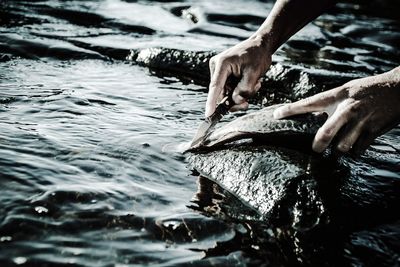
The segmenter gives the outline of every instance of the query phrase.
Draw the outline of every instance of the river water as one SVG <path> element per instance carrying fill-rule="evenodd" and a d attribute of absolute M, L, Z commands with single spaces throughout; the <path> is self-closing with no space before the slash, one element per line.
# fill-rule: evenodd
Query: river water
<path fill-rule="evenodd" d="M 165 75 L 126 59 L 130 49 L 160 47 L 198 51 L 220 51 L 247 37 L 260 25 L 272 6 L 272 1 L 212 0 L 160 1 L 0 1 L 0 266 L 209 266 L 284 265 L 304 262 L 271 245 L 266 229 L 254 237 L 253 229 L 263 228 L 262 222 L 248 222 L 217 215 L 201 205 L 197 191 L 202 187 L 217 188 L 211 182 L 192 175 L 183 155 L 164 149 L 189 142 L 203 117 L 207 88 L 201 83 L 192 82 L 172 74 Z M 380 4 L 378 8 L 343 2 L 305 28 L 278 51 L 273 60 L 321 73 L 327 77 L 325 84 L 339 84 L 338 76 L 348 79 L 384 72 L 399 65 L 400 22 L 393 8 Z M 400 264 L 400 229 L 398 216 L 352 234 L 344 247 L 330 248 L 333 253 L 325 265 L 375 266 L 373 259 L 378 258 L 380 264 L 390 266 Z M 371 187 L 376 183 L 392 184 L 398 188 L 400 179 L 399 127 L 380 138 L 374 148 L 393 155 L 371 165 L 359 164 L 360 175 L 372 176 Z M 225 205 L 242 205 L 232 196 Z M 321 259 L 309 262 L 325 262 Z"/>

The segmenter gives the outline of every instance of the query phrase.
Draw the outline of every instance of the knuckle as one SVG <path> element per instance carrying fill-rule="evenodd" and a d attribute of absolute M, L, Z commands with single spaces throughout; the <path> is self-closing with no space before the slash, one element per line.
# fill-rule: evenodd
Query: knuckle
<path fill-rule="evenodd" d="M 213 63 L 211 64 L 217 65 L 219 64 L 224 60 L 225 56 L 220 54 L 217 55 L 213 56 L 215 57 L 212 57 L 210 61 Z"/>
<path fill-rule="evenodd" d="M 219 63 L 224 64 L 228 63 L 229 59 L 229 57 L 225 55 L 221 55 L 220 57 L 219 55 L 218 61 Z"/>
<path fill-rule="evenodd" d="M 358 101 L 354 101 L 353 103 L 353 100 L 349 107 L 349 108 L 348 112 L 349 110 L 350 115 L 356 115 L 360 113 L 360 102 Z"/>
<path fill-rule="evenodd" d="M 319 131 L 318 137 L 318 141 L 319 141 L 324 144 L 329 143 L 332 138 L 332 131 L 328 128 L 324 128 Z"/>

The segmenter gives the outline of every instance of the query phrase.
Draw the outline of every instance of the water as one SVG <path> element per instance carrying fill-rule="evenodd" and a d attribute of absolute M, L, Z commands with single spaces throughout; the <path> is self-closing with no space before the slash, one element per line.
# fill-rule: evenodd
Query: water
<path fill-rule="evenodd" d="M 184 156 L 173 150 L 190 141 L 203 116 L 206 91 L 204 84 L 196 84 L 174 75 L 164 75 L 126 60 L 130 49 L 165 47 L 195 51 L 222 50 L 249 36 L 260 24 L 272 6 L 272 2 L 234 0 L 230 1 L 105 1 L 4 1 L 0 3 L 0 223 L 0 266 L 137 266 L 141 265 L 162 266 L 238 266 L 268 264 L 276 267 L 297 261 L 291 253 L 282 255 L 282 248 L 271 242 L 268 228 L 261 223 L 233 220 L 228 207 L 243 204 L 204 178 L 197 179 L 187 167 Z M 390 8 L 383 8 L 382 12 L 353 4 L 342 4 L 308 26 L 279 50 L 274 60 L 333 77 L 342 76 L 348 79 L 386 71 L 400 64 L 400 56 L 398 50 L 400 25 Z M 388 266 L 399 261 L 399 216 L 354 231 L 348 238 L 345 248 L 337 248 L 338 262 L 357 266 L 368 265 L 371 261 L 365 254 L 374 255 Z M 360 178 L 371 185 L 399 185 L 400 171 L 399 143 L 400 129 L 396 128 L 382 137 L 373 149 L 391 155 L 376 162 L 354 161 L 354 167 Z M 324 84 L 334 84 L 337 80 L 330 78 Z M 382 198 L 371 195 L 371 201 Z"/>

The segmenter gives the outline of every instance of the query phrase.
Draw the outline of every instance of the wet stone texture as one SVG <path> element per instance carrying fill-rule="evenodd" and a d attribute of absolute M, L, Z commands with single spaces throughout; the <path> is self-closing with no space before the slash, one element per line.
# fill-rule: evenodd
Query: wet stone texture
<path fill-rule="evenodd" d="M 262 102 L 263 99 L 268 99 L 268 104 L 299 100 L 300 99 L 321 92 L 330 87 L 338 86 L 358 76 L 352 74 L 315 72 L 288 64 L 275 62 L 266 73 L 262 80 L 262 86 L 256 97 L 251 100 L 253 102 Z M 193 81 L 206 86 L 209 79 L 209 59 L 218 53 L 213 51 L 209 52 L 197 52 L 164 48 L 150 48 L 141 50 L 131 50 L 127 59 L 137 64 L 148 67 L 163 74 L 178 76 L 183 79 Z"/>
<path fill-rule="evenodd" d="M 375 162 L 382 158 L 382 153 L 373 149 L 369 150 L 361 159 L 356 160 L 347 155 L 338 155 L 331 150 L 322 155 L 315 154 L 309 150 L 312 138 L 323 121 L 311 116 L 281 120 L 274 120 L 272 115 L 275 105 L 238 118 L 214 130 L 198 148 L 187 153 L 190 166 L 197 170 L 201 176 L 206 177 L 215 182 L 225 190 L 237 197 L 244 205 L 232 207 L 235 212 L 228 212 L 233 219 L 242 210 L 244 215 L 248 209 L 257 211 L 258 216 L 247 217 L 248 220 L 261 222 L 271 228 L 284 233 L 276 236 L 278 240 L 293 249 L 300 263 L 313 265 L 322 264 L 319 253 L 338 253 L 337 246 L 341 247 L 347 253 L 352 254 L 345 248 L 351 244 L 357 246 L 356 253 L 364 248 L 356 242 L 357 238 L 364 240 L 376 238 L 376 233 L 359 233 L 360 229 L 396 219 L 395 211 L 400 200 L 400 196 L 396 193 L 400 188 L 397 177 L 388 184 L 381 183 L 380 178 L 363 178 L 361 165 Z M 398 237 L 398 233 L 391 232 L 388 239 L 383 233 L 384 253 L 392 253 L 393 246 L 398 247 L 390 237 Z M 399 156 L 394 152 L 385 156 L 394 159 Z M 394 264 L 398 258 L 390 258 L 386 262 Z M 308 140 L 300 138 L 312 135 Z M 315 250 L 319 245 L 325 249 Z M 379 217 L 370 218 L 372 213 Z M 347 240 L 349 232 L 351 240 Z M 261 145 L 268 142 L 269 146 Z M 246 143 L 243 139 L 250 139 Z M 314 243 L 311 247 L 310 240 Z M 323 236 L 322 240 L 317 236 Z"/>
<path fill-rule="evenodd" d="M 274 1 L 193 1 L 133 1 L 115 0 L 93 1 L 71 0 L 19 1 L 0 1 L 0 266 L 358 266 L 399 266 L 400 225 L 398 210 L 400 186 L 399 127 L 380 137 L 361 157 L 326 155 L 319 157 L 309 151 L 310 135 L 303 134 L 318 127 L 298 128 L 297 135 L 293 130 L 295 123 L 260 125 L 251 115 L 235 122 L 244 112 L 227 115 L 220 125 L 233 120 L 233 125 L 221 127 L 212 138 L 228 142 L 218 147 L 212 142 L 211 150 L 182 155 L 166 149 L 188 143 L 203 117 L 209 79 L 208 62 L 212 56 L 248 37 L 257 29 L 271 9 Z M 352 79 L 385 72 L 400 65 L 400 26 L 397 0 L 353 1 L 340 2 L 288 40 L 274 55 L 272 66 L 262 79 L 262 88 L 252 100 L 249 115 L 264 106 L 293 101 L 342 84 Z M 242 136 L 243 127 L 253 130 Z M 290 132 L 283 131 L 287 125 L 292 128 Z"/>
<path fill-rule="evenodd" d="M 323 264 L 327 261 L 337 263 L 339 253 L 343 264 L 349 259 L 359 264 L 368 264 L 364 251 L 380 250 L 388 266 L 396 265 L 397 256 L 389 256 L 399 248 L 396 240 L 399 236 L 396 230 L 398 226 L 396 211 L 400 198 L 397 193 L 400 188 L 400 183 L 395 179 L 386 185 L 382 180 L 375 182 L 365 180 L 360 176 L 357 163 L 354 167 L 352 160 L 345 157 L 337 158 L 331 155 L 320 156 L 307 154 L 286 148 L 254 145 L 238 145 L 207 152 L 194 152 L 189 155 L 189 162 L 202 176 L 207 177 L 221 186 L 227 195 L 232 194 L 245 204 L 237 205 L 232 202 L 227 211 L 231 219 L 240 214 L 245 214 L 254 209 L 259 214 L 245 217 L 256 225 L 261 224 L 276 231 L 275 238 L 294 251 L 300 262 L 313 265 Z M 369 232 L 368 228 L 375 229 L 377 224 L 392 222 L 382 229 Z M 381 153 L 376 151 L 370 155 L 370 159 L 382 157 Z M 325 253 L 330 254 L 325 260 L 321 259 Z M 396 153 L 388 157 L 397 158 Z M 341 258 L 344 251 L 345 259 Z"/>

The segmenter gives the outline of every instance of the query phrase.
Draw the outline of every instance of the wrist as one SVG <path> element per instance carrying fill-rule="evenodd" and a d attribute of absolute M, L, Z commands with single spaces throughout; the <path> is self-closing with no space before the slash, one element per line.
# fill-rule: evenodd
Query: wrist
<path fill-rule="evenodd" d="M 248 39 L 250 39 L 258 43 L 263 49 L 267 54 L 272 55 L 275 51 L 277 49 L 274 49 L 274 44 L 271 33 L 269 32 L 256 32 Z"/>

